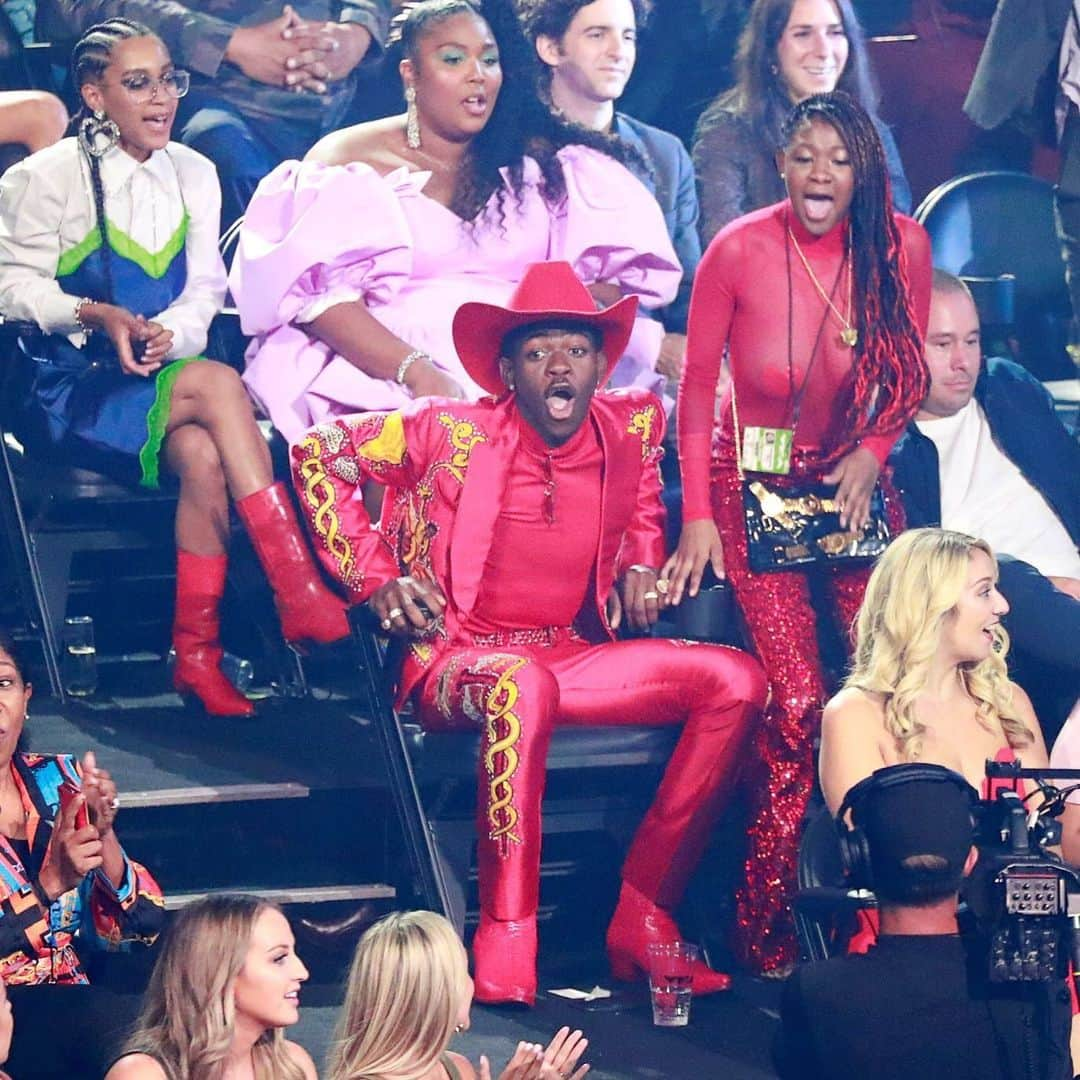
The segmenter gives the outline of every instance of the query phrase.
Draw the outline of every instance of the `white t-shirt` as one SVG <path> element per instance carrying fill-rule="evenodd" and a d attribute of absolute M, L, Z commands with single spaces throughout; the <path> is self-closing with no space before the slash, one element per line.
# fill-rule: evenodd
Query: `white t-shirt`
<path fill-rule="evenodd" d="M 916 422 L 920 432 L 933 441 L 938 451 L 941 498 L 941 526 L 985 539 L 996 552 L 1008 554 L 1031 564 L 1043 575 L 1080 578 L 1080 553 L 1050 505 L 995 443 L 983 410 L 974 398 L 954 416 Z"/>

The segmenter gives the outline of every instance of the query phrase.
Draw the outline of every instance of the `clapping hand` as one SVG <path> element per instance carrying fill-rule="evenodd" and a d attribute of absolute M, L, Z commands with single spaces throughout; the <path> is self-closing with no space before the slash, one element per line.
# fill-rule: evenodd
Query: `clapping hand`
<path fill-rule="evenodd" d="M 556 1034 L 546 1049 L 537 1044 L 519 1043 L 514 1055 L 500 1074 L 498 1080 L 581 1080 L 589 1070 L 589 1064 L 577 1065 L 588 1044 L 580 1030 L 571 1031 L 568 1027 L 563 1027 Z M 490 1063 L 484 1055 L 480 1058 L 480 1080 L 491 1080 Z"/>
<path fill-rule="evenodd" d="M 95 755 L 89 750 L 82 759 L 83 792 L 91 821 L 97 828 L 100 837 L 103 841 L 112 831 L 119 807 L 119 799 L 116 785 L 107 771 L 97 767 Z"/>

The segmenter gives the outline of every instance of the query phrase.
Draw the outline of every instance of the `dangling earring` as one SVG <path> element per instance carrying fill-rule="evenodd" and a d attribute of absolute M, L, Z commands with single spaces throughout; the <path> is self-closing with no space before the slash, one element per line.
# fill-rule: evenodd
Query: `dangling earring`
<path fill-rule="evenodd" d="M 774 62 L 770 64 L 769 69 L 771 73 L 775 76 L 779 74 L 779 68 L 778 64 Z"/>
<path fill-rule="evenodd" d="M 414 85 L 407 85 L 404 94 L 407 105 L 406 139 L 408 147 L 415 150 L 420 148 L 421 142 L 419 121 L 416 103 L 416 93 Z"/>
<path fill-rule="evenodd" d="M 117 124 L 106 116 L 103 110 L 96 110 L 93 115 L 83 119 L 79 126 L 78 136 L 80 143 L 87 154 L 95 158 L 100 158 L 118 142 L 120 134 Z"/>

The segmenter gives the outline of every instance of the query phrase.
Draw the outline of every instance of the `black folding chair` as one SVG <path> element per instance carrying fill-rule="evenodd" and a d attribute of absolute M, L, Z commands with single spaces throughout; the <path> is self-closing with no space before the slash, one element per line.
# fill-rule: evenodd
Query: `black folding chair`
<path fill-rule="evenodd" d="M 809 820 L 800 845 L 798 868 L 799 891 L 794 902 L 795 925 L 804 957 L 811 961 L 825 960 L 834 955 L 846 944 L 848 930 L 858 910 L 876 907 L 876 900 L 869 891 L 852 889 L 846 884 L 836 824 L 827 807 L 822 807 L 819 813 Z"/>

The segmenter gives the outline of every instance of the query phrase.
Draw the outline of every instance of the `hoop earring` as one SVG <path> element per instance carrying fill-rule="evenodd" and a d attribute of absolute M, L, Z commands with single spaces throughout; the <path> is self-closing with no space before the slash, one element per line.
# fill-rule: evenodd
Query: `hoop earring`
<path fill-rule="evenodd" d="M 120 132 L 116 123 L 107 117 L 103 110 L 96 110 L 92 116 L 85 117 L 79 125 L 78 136 L 80 144 L 86 153 L 93 158 L 100 158 L 110 150 L 119 140 Z"/>
<path fill-rule="evenodd" d="M 409 85 L 405 89 L 404 94 L 407 106 L 406 142 L 410 149 L 419 149 L 421 145 L 420 127 L 416 102 L 415 86 Z"/>

